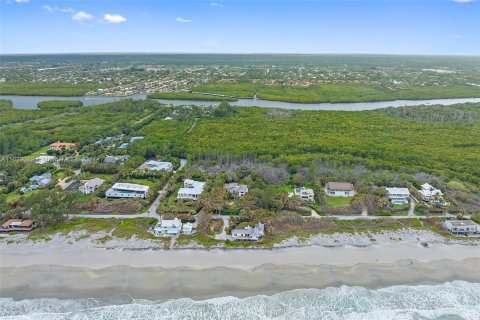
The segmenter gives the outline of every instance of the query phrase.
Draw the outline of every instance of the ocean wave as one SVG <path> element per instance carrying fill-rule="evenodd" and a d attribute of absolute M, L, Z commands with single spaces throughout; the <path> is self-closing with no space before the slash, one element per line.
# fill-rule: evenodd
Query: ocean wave
<path fill-rule="evenodd" d="M 322 289 L 299 289 L 269 296 L 259 295 L 245 298 L 223 297 L 200 301 L 195 301 L 188 298 L 163 301 L 137 300 L 133 299 L 125 303 L 115 303 L 90 299 L 36 299 L 16 301 L 9 298 L 0 298 L 0 319 L 35 319 L 62 320 L 67 319 L 84 320 L 143 319 L 147 320 L 160 319 L 171 320 L 210 319 L 214 320 L 259 319 L 291 320 L 340 319 L 354 320 L 361 319 L 375 320 L 388 319 L 457 319 L 480 320 L 480 283 L 468 283 L 461 280 L 437 285 L 399 285 L 374 290 L 361 287 L 333 287 Z"/>

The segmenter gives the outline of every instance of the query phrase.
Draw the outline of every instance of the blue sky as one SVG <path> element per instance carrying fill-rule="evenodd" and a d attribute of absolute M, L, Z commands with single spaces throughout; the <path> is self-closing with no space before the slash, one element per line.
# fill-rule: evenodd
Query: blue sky
<path fill-rule="evenodd" d="M 402 54 L 455 54 L 480 55 L 480 0 L 366 1 L 252 1 L 155 1 L 129 0 L 125 1 L 63 0 L 0 0 L 0 53 L 63 53 L 86 52 L 169 52 L 276 53 L 379 53 Z"/>

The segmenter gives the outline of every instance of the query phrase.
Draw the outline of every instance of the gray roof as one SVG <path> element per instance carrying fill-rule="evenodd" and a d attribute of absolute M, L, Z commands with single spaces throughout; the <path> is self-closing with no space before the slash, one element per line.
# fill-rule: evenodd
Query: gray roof
<path fill-rule="evenodd" d="M 227 192 L 231 192 L 229 193 L 235 192 L 239 193 L 240 192 L 244 192 L 244 193 L 248 192 L 248 186 L 243 184 L 239 184 L 234 182 L 226 184 L 226 188 Z"/>
<path fill-rule="evenodd" d="M 354 189 L 353 185 L 352 183 L 344 182 L 328 182 L 326 186 L 328 188 L 326 189 L 335 190 L 346 190 L 350 191 Z"/>
<path fill-rule="evenodd" d="M 471 220 L 447 220 L 446 223 L 450 223 L 452 226 L 457 227 L 464 227 L 466 226 L 475 227 L 479 225 L 477 224 Z"/>

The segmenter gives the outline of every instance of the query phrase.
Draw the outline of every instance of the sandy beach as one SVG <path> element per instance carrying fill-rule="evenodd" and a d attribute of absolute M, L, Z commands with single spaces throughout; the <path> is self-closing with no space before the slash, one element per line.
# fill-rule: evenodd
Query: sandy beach
<path fill-rule="evenodd" d="M 169 250 L 159 249 L 150 241 L 132 239 L 128 240 L 116 240 L 110 244 L 96 245 L 90 238 L 71 242 L 58 235 L 48 242 L 23 241 L 8 244 L 4 241 L 0 245 L 0 296 L 18 299 L 43 298 L 93 298 L 110 299 L 114 298 L 169 299 L 186 297 L 197 299 L 228 296 L 245 297 L 254 294 L 272 294 L 300 288 L 321 288 L 344 285 L 376 288 L 402 284 L 435 284 L 458 280 L 480 283 L 480 248 L 477 241 L 447 241 L 428 232 L 403 231 L 373 235 L 341 235 L 315 236 L 301 243 L 296 239 L 290 239 L 273 249 L 226 249 L 218 248 L 209 250 L 188 248 Z"/>
<path fill-rule="evenodd" d="M 1 288 L 1 296 L 17 299 L 52 298 L 70 299 L 87 298 L 126 300 L 138 299 L 162 300 L 188 297 L 192 299 L 204 299 L 228 296 L 245 297 L 255 294 L 272 294 L 300 288 L 323 288 L 343 285 L 376 288 L 399 284 L 433 284 L 456 280 L 464 280 L 470 282 L 480 282 L 480 259 L 469 259 L 458 261 L 446 260 L 423 262 L 412 260 L 401 260 L 394 263 L 363 263 L 352 266 L 330 265 L 307 266 L 298 264 L 282 265 L 269 264 L 256 267 L 249 270 L 225 267 L 218 267 L 205 269 L 152 267 L 146 268 L 134 268 L 127 266 L 120 266 L 98 269 L 44 265 L 14 268 L 2 268 L 0 276 Z"/>

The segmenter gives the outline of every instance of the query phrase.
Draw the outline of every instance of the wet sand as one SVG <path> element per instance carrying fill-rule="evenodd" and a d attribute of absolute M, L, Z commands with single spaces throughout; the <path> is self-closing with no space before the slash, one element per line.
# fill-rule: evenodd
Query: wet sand
<path fill-rule="evenodd" d="M 162 300 L 180 298 L 204 299 L 228 296 L 244 297 L 261 294 L 271 294 L 301 288 L 321 288 L 344 285 L 377 288 L 400 284 L 431 284 L 457 280 L 464 280 L 470 282 L 480 282 L 480 258 L 460 260 L 440 260 L 428 262 L 422 262 L 414 260 L 401 260 L 394 263 L 362 263 L 351 266 L 329 265 L 312 266 L 297 264 L 292 261 L 287 265 L 266 264 L 250 269 L 219 267 L 204 269 L 184 268 L 186 267 L 170 268 L 153 267 L 145 268 L 135 268 L 128 266 L 120 266 L 98 269 L 45 265 L 37 265 L 15 268 L 9 267 L 0 269 L 0 296 L 18 299 L 49 298 L 74 299 L 81 298 L 93 298 L 119 302 L 134 299 Z"/>

